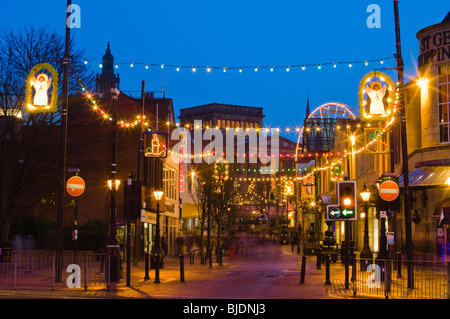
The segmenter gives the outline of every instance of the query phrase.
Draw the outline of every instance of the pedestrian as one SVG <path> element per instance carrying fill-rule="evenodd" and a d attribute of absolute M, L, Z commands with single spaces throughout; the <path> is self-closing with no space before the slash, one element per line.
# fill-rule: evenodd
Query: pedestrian
<path fill-rule="evenodd" d="M 162 234 L 164 235 L 161 238 L 161 247 L 164 253 L 164 258 L 168 256 L 168 246 L 166 236 L 166 234 Z"/>

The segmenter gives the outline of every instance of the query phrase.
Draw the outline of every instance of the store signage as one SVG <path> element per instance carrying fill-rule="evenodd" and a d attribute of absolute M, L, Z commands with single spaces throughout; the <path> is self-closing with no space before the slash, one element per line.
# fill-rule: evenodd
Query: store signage
<path fill-rule="evenodd" d="M 421 68 L 421 67 L 431 63 L 437 63 L 450 62 L 450 30 L 442 30 L 424 34 L 423 37 L 419 38 L 419 48 L 418 67 Z"/>

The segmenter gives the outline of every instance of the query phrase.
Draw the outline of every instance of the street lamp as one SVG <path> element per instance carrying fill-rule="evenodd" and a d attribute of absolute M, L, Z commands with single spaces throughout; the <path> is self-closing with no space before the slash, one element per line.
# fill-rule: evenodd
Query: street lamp
<path fill-rule="evenodd" d="M 120 273 L 119 266 L 120 262 L 119 249 L 119 241 L 117 236 L 116 215 L 116 192 L 119 190 L 120 180 L 115 179 L 114 185 L 111 179 L 107 181 L 107 182 L 111 195 L 111 200 L 110 223 L 110 233 L 109 237 L 107 241 L 107 251 L 110 255 L 110 275 L 111 281 L 119 281 Z"/>
<path fill-rule="evenodd" d="M 366 187 L 365 182 L 364 184 L 364 188 L 361 190 L 360 195 L 363 201 L 364 205 L 364 216 L 365 214 L 364 221 L 364 244 L 363 249 L 360 254 L 360 258 L 363 259 L 372 259 L 373 255 L 370 249 L 369 245 L 369 241 L 368 220 L 368 203 L 370 199 L 371 193 Z"/>
<path fill-rule="evenodd" d="M 160 283 L 159 272 L 161 260 L 161 248 L 160 227 L 160 200 L 161 200 L 164 193 L 162 190 L 155 190 L 153 193 L 155 197 L 156 201 L 157 212 L 156 221 L 156 230 L 155 243 L 154 250 L 152 254 L 154 257 L 156 254 L 155 273 L 155 279 L 154 283 Z"/>
<path fill-rule="evenodd" d="M 115 191 L 118 191 L 120 184 L 120 180 L 115 180 Z M 107 181 L 109 189 L 112 190 L 112 180 L 109 180 Z"/>
<path fill-rule="evenodd" d="M 111 155 L 110 178 L 108 181 L 108 185 L 111 193 L 110 218 L 110 234 L 107 242 L 106 249 L 110 257 L 110 277 L 111 281 L 119 281 L 120 275 L 120 264 L 119 241 L 117 236 L 116 215 L 116 193 L 120 185 L 120 181 L 116 179 L 117 173 L 117 129 L 116 106 L 116 102 L 120 93 L 119 89 L 111 88 L 111 94 L 113 107 L 112 122 L 112 134 Z"/>

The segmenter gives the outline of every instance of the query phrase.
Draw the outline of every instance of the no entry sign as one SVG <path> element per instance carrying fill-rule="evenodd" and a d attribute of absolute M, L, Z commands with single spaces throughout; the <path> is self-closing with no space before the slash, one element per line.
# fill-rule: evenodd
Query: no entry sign
<path fill-rule="evenodd" d="M 78 197 L 79 196 L 84 192 L 85 188 L 85 183 L 83 179 L 78 176 L 74 176 L 70 178 L 69 179 L 66 184 L 66 189 L 69 194 L 74 197 Z"/>
<path fill-rule="evenodd" d="M 389 181 L 385 181 L 380 185 L 379 190 L 379 195 L 383 200 L 388 201 L 393 201 L 399 196 L 400 190 L 398 184 L 393 181 L 387 180 Z"/>

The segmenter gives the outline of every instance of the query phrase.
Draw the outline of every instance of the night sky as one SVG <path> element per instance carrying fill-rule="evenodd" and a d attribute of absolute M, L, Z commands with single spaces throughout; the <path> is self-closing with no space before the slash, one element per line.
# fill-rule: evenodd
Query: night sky
<path fill-rule="evenodd" d="M 70 29 L 77 46 L 85 49 L 89 67 L 100 73 L 99 63 L 109 40 L 121 80 L 120 90 L 140 97 L 141 81 L 145 79 L 147 91 L 154 91 L 158 98 L 163 90 L 166 98 L 172 98 L 177 118 L 180 109 L 214 102 L 248 106 L 263 107 L 265 116 L 264 125 L 281 127 L 298 126 L 304 121 L 306 100 L 308 92 L 311 109 L 328 102 L 339 102 L 358 110 L 358 85 L 363 76 L 374 69 L 395 67 L 395 39 L 393 1 L 377 0 L 268 1 L 264 0 L 190 1 L 175 0 L 161 1 L 109 1 L 73 0 L 81 9 L 81 28 Z M 441 22 L 450 9 L 449 0 L 404 0 L 399 2 L 403 59 L 405 63 L 405 83 L 417 75 L 418 43 L 415 34 L 423 28 Z M 33 26 L 44 27 L 65 35 L 66 0 L 36 1 L 18 1 L 3 1 L 0 13 L 0 29 L 7 31 Z M 381 28 L 369 28 L 365 22 L 371 13 L 366 8 L 373 3 L 379 5 L 381 10 Z M 378 60 L 366 66 L 360 61 L 377 60 L 390 57 L 382 66 Z M 302 64 L 324 64 L 320 70 L 315 66 L 307 66 L 305 71 L 300 69 Z M 175 67 L 160 68 L 160 64 L 189 67 L 176 71 Z M 396 72 L 387 70 L 388 75 L 397 80 Z M 261 66 L 275 66 L 274 72 Z M 158 65 L 144 69 L 146 63 Z M 206 66 L 214 67 L 209 74 L 206 70 Z M 285 67 L 298 65 L 287 72 Z M 337 68 L 333 68 L 332 62 L 338 62 Z M 229 68 L 225 74 L 222 70 L 223 66 Z M 242 74 L 238 71 L 240 66 L 244 68 Z M 130 67 L 130 62 L 135 62 L 134 68 Z M 197 67 L 196 72 L 192 72 L 193 65 Z M 351 69 L 347 62 L 353 62 Z M 261 67 L 255 72 L 256 65 Z"/>

